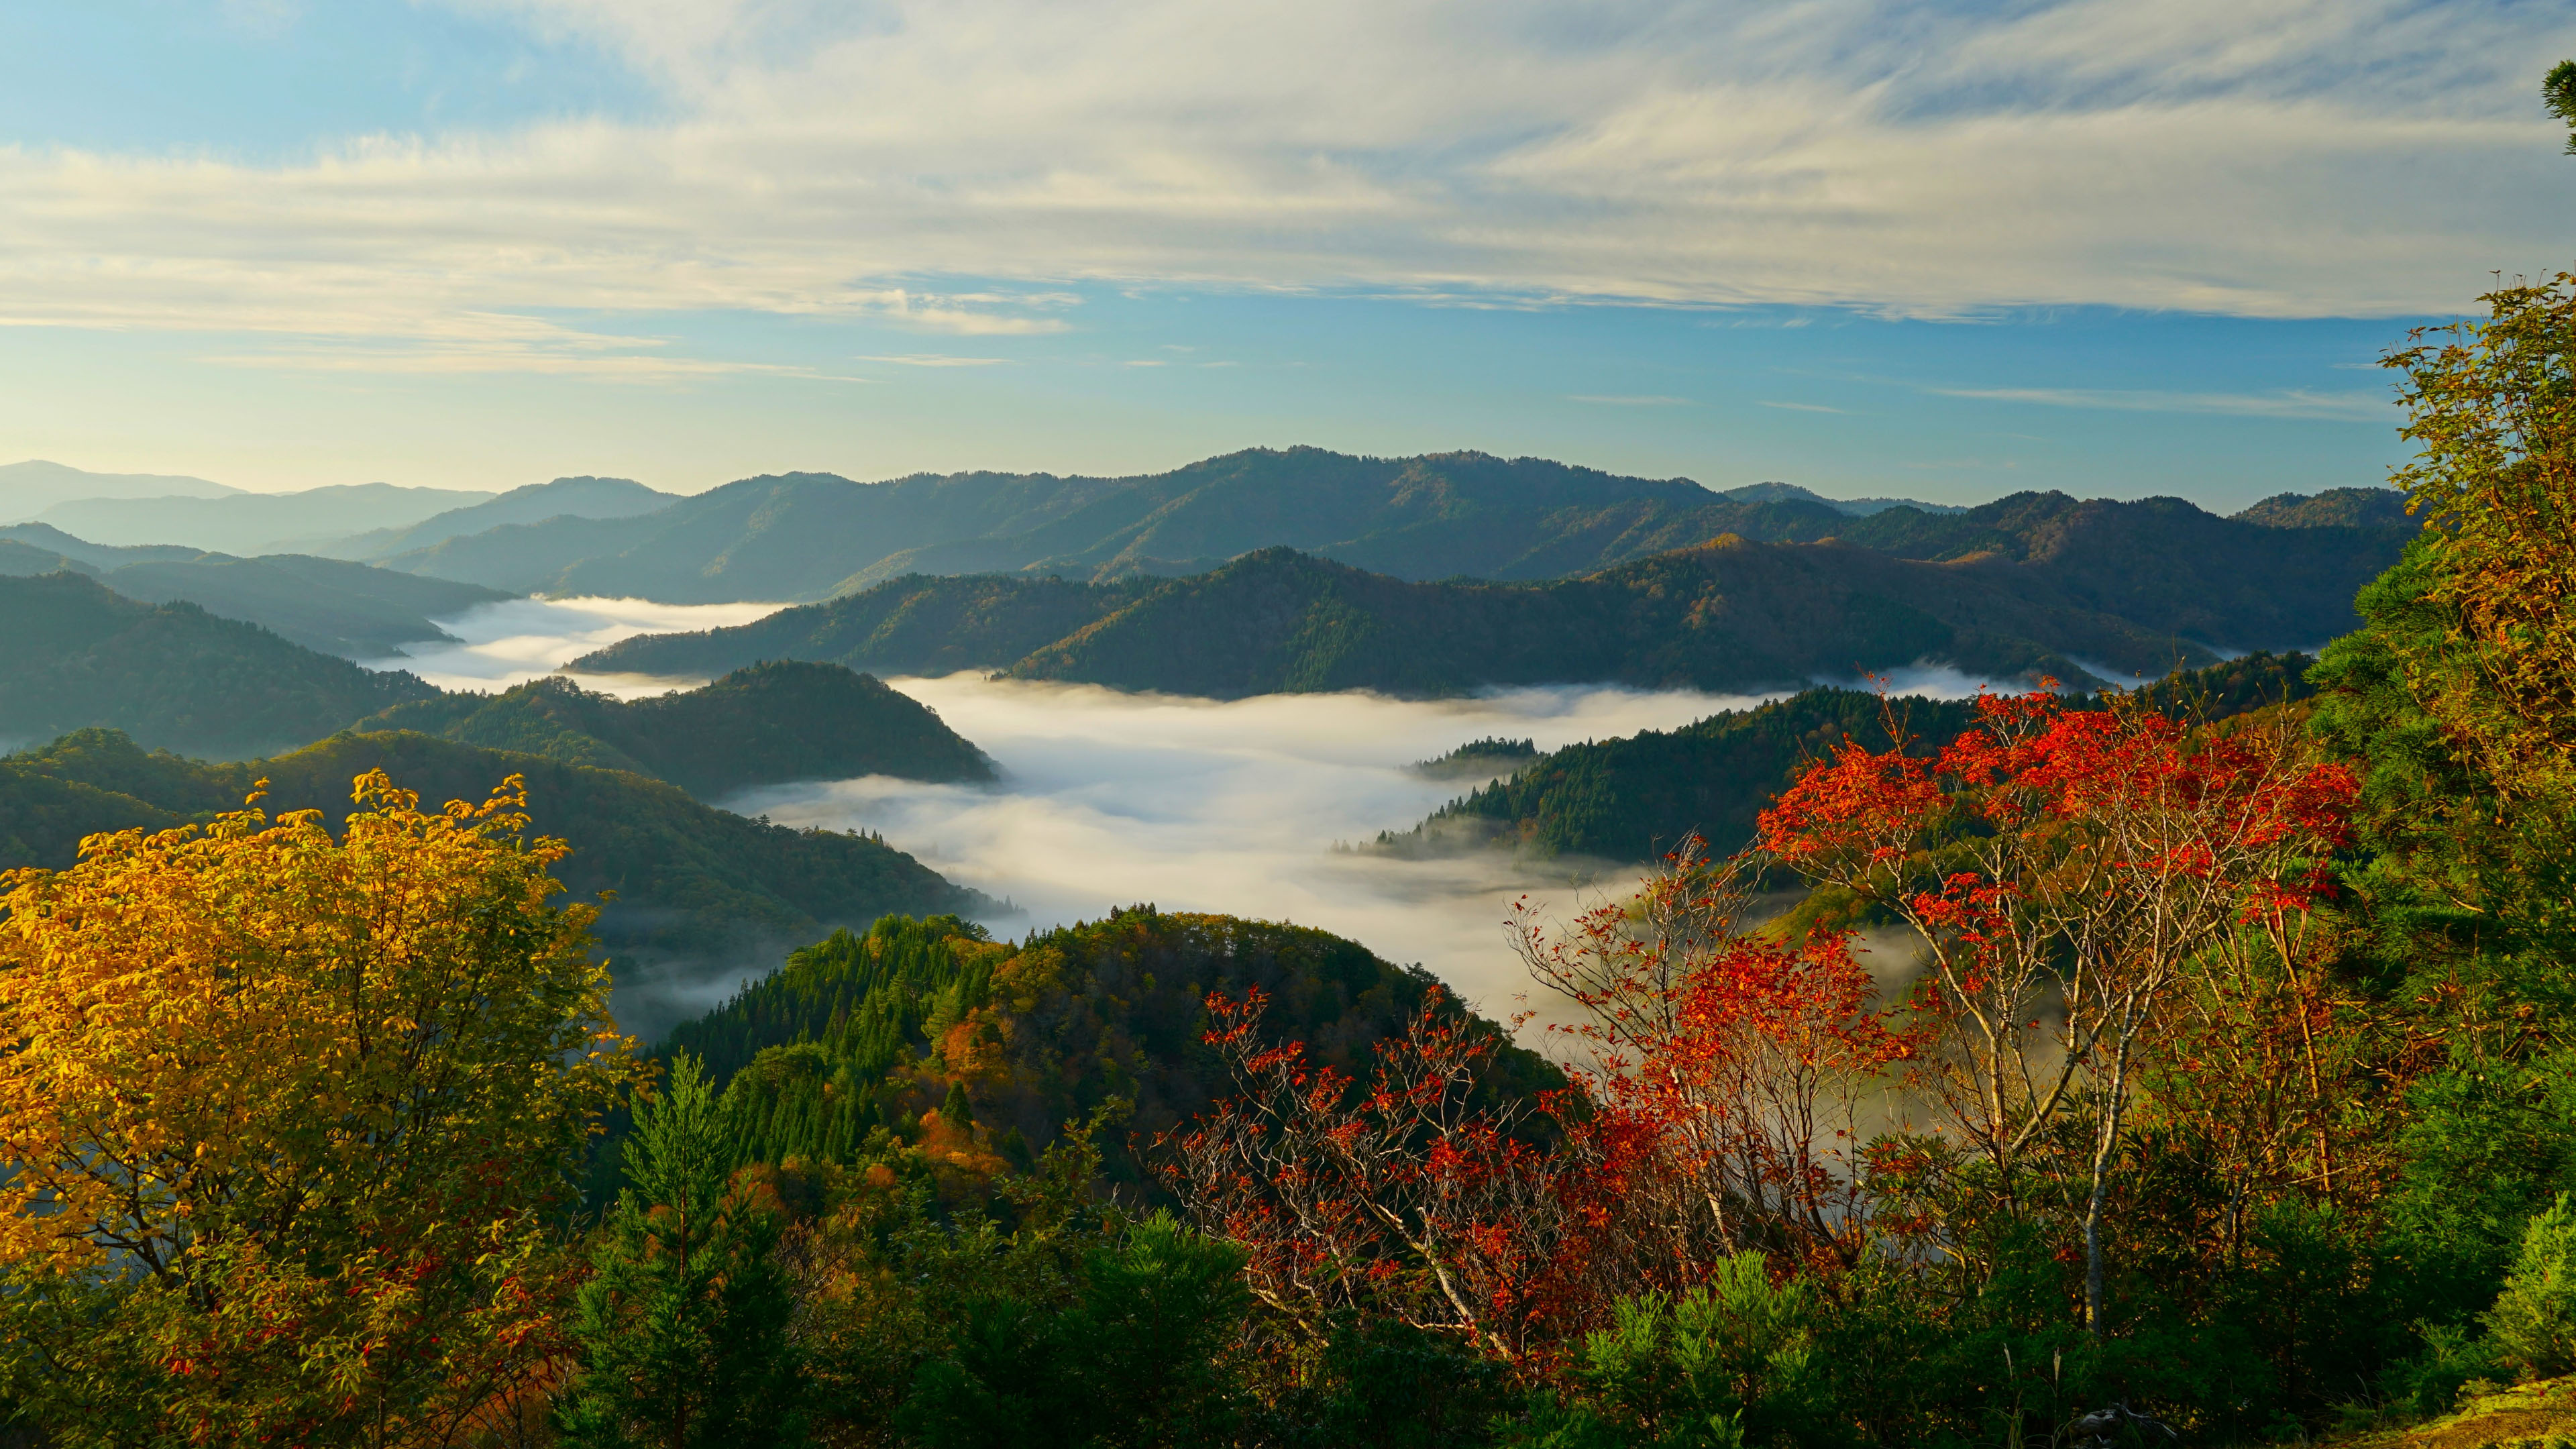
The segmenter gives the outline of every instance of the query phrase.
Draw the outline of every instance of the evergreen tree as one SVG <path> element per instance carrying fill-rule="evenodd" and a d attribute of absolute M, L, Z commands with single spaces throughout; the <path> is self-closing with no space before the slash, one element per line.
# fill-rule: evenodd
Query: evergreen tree
<path fill-rule="evenodd" d="M 668 1094 L 637 1105 L 634 1131 L 625 1146 L 627 1182 L 577 1302 L 573 1329 L 584 1350 L 586 1366 L 567 1397 L 561 1425 L 572 1442 L 601 1449 L 683 1449 L 792 1444 L 802 1441 L 794 1350 L 787 1336 L 793 1301 L 774 1252 L 780 1229 L 776 1218 L 729 1185 L 734 1143 L 700 1060 L 683 1052 L 674 1059 Z"/>

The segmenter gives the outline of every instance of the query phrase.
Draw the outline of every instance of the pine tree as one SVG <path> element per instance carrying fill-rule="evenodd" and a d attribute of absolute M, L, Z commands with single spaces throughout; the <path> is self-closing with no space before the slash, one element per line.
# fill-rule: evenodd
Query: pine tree
<path fill-rule="evenodd" d="M 701 1446 L 783 1446 L 802 1442 L 795 1355 L 787 1333 L 792 1306 L 784 1273 L 775 1259 L 778 1221 L 728 1185 L 734 1152 L 731 1134 L 698 1058 L 679 1054 L 666 1096 L 638 1104 L 625 1162 L 629 1188 L 622 1194 L 579 1298 L 573 1328 L 585 1351 L 586 1365 L 566 1402 L 561 1425 L 572 1442 L 601 1449 L 697 1449 Z"/>

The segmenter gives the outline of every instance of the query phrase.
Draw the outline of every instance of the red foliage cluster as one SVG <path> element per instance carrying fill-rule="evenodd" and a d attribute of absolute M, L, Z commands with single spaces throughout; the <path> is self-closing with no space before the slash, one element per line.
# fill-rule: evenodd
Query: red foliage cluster
<path fill-rule="evenodd" d="M 2138 1044 L 2185 965 L 2241 925 L 2306 911 L 2327 888 L 2326 861 L 2347 842 L 2356 781 L 2342 766 L 2308 763 L 2286 721 L 2194 732 L 2136 707 L 2075 711 L 2045 692 L 1980 700 L 1981 726 L 1932 756 L 1849 744 L 1794 783 L 1760 822 L 1768 857 L 1914 928 L 1930 966 L 1904 1017 L 1882 1002 L 1846 931 L 1761 932 L 1744 925 L 1748 859 L 1710 862 L 1693 840 L 1631 897 L 1552 930 L 1517 906 L 1510 927 L 1532 976 L 1575 1009 L 1553 1038 L 1570 1046 L 1572 1089 L 1519 1108 L 1484 1100 L 1477 1085 L 1498 1044 L 1434 999 L 1361 1084 L 1258 1039 L 1262 1000 L 1208 1002 L 1240 1092 L 1166 1152 L 1172 1184 L 1206 1227 L 1249 1245 L 1255 1293 L 1310 1327 L 1346 1310 L 1390 1311 L 1527 1362 L 1602 1320 L 1617 1295 L 1703 1282 L 1723 1257 L 1758 1249 L 1786 1267 L 1830 1272 L 1857 1264 L 1873 1232 L 1928 1230 L 1912 1208 L 1873 1228 L 1869 1186 L 1966 1151 L 2009 1173 L 2031 1140 L 2068 1111 L 2090 1112 L 2092 1201 L 2085 1232 L 2098 1322 L 2101 1199 Z M 1867 1099 L 1896 1085 L 1943 1110 L 1939 1146 L 1863 1121 Z"/>

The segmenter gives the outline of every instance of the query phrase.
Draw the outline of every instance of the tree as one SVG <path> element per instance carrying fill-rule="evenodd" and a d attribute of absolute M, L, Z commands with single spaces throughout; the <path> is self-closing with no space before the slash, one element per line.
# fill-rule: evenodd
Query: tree
<path fill-rule="evenodd" d="M 2560 1193 L 2550 1209 L 2534 1217 L 2527 1226 L 2519 1254 L 2501 1295 L 2484 1319 L 2501 1357 L 2530 1379 L 2553 1378 L 2576 1370 L 2576 1208 L 2571 1208 L 2568 1194 Z"/>
<path fill-rule="evenodd" d="M 1566 1265 L 1556 1255 L 1572 1238 L 1563 1181 L 1547 1155 L 1527 1140 L 1539 1111 L 1531 1102 L 1487 1105 L 1479 1093 L 1499 1043 L 1431 994 L 1403 1034 L 1381 1043 L 1367 1082 L 1307 1062 L 1302 1044 L 1272 1044 L 1260 1034 L 1266 999 L 1257 988 L 1239 1000 L 1211 995 L 1209 1042 L 1231 1067 L 1236 1091 L 1181 1135 L 1156 1142 L 1165 1178 L 1202 1233 L 1233 1239 L 1249 1252 L 1245 1281 L 1254 1297 L 1321 1343 L 1337 1320 L 1355 1313 L 1388 1315 L 1508 1359 L 1522 1353 L 1549 1314 Z"/>
<path fill-rule="evenodd" d="M 2456 748 L 2486 773 L 2507 798 L 2559 797 L 2576 785 L 2576 547 L 2576 275 L 2562 274 L 2540 284 L 2503 287 L 2484 296 L 2490 317 L 2411 333 L 2412 346 L 2390 354 L 2383 364 L 2405 375 L 2401 398 L 2411 412 L 2402 436 L 2419 445 L 2417 457 L 2391 475 L 2426 526 L 2409 553 L 2419 556 L 2429 602 L 2445 614 L 2445 630 L 2397 637 L 2406 684 Z M 2576 62 L 2561 67 L 2570 96 L 2576 96 Z"/>
<path fill-rule="evenodd" d="M 570 1439 L 600 1449 L 681 1449 L 798 1443 L 802 1438 L 795 1357 L 788 1335 L 794 1307 L 785 1270 L 776 1257 L 781 1227 L 775 1215 L 731 1184 L 735 1141 L 699 1060 L 683 1052 L 674 1059 L 667 1094 L 636 1106 L 634 1132 L 625 1145 L 628 1181 L 579 1296 L 573 1327 L 586 1361 L 560 1417 Z"/>
<path fill-rule="evenodd" d="M 2551 113 L 2570 127 L 2571 135 L 2568 145 L 2568 154 L 2576 154 L 2576 60 L 2564 60 L 2554 66 L 2544 79 L 2542 90 L 2544 102 Z"/>
<path fill-rule="evenodd" d="M 1781 941 L 1746 930 L 1745 860 L 1710 862 L 1694 837 L 1646 879 L 1634 897 L 1596 907 L 1563 931 L 1548 932 L 1523 900 L 1510 924 L 1513 943 L 1536 980 L 1580 1010 L 1579 1020 L 1552 1029 L 1578 1046 L 1576 1074 L 1591 1109 L 1567 1138 L 1601 1183 L 1598 1204 L 1622 1219 L 1614 1238 L 1634 1252 L 1628 1282 L 1692 1283 L 1730 1255 L 1748 1249 L 1781 1252 L 1801 1261 L 1849 1268 L 1864 1250 L 1868 1218 L 1857 1157 L 1860 1102 L 1911 1047 L 1907 1038 L 1888 1029 L 1869 974 L 1850 953 L 1847 933 L 1822 929 Z"/>
<path fill-rule="evenodd" d="M 1898 746 L 1876 754 L 1854 743 L 1806 771 L 1761 818 L 1765 846 L 1792 869 L 1896 917 L 1922 938 L 1930 962 L 1922 997 L 1936 1031 L 1917 1077 L 1953 1134 L 1994 1168 L 2008 1210 L 2021 1157 L 2070 1109 L 2090 1109 L 2085 1195 L 2086 1321 L 2098 1335 L 2105 1325 L 2102 1223 L 2110 1172 L 2141 1057 L 2162 1027 L 2166 1000 L 2193 959 L 2244 923 L 2273 922 L 2307 909 L 2327 884 L 2326 859 L 2346 841 L 2356 782 L 2347 767 L 2307 761 L 2295 724 L 2284 716 L 2240 719 L 2194 732 L 2129 700 L 2081 712 L 2042 692 L 1978 700 L 1983 723 L 1925 761 Z"/>
<path fill-rule="evenodd" d="M 550 905 L 561 841 L 524 839 L 524 800 L 513 777 L 479 807 L 457 802 L 428 815 L 377 771 L 355 780 L 356 811 L 336 839 L 315 810 L 268 821 L 254 804 L 200 828 L 91 836 L 68 871 L 20 870 L 0 879 L 0 1159 L 0 1243 L 17 1395 L 65 1445 L 271 1440 L 365 1444 L 446 1443 L 481 1417 L 514 1420 L 563 1352 L 552 1306 L 567 1266 L 544 1223 L 568 1203 L 569 1172 L 634 1068 L 603 1012 L 604 969 L 589 959 L 589 908 Z"/>

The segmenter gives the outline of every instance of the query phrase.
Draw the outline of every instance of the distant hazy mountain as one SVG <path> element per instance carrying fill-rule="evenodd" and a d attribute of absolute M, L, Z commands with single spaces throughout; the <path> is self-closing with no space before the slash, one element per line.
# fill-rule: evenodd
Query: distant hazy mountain
<path fill-rule="evenodd" d="M 119 728 L 146 744 L 214 758 L 240 758 L 298 746 L 399 702 L 436 696 L 438 690 L 406 672 L 377 673 L 300 646 L 254 625 L 218 617 L 191 603 L 140 603 L 78 573 L 60 572 L 0 580 L 0 740 L 43 741 L 89 725 Z"/>
<path fill-rule="evenodd" d="M 1967 511 L 1967 506 L 1935 504 L 1918 500 L 1890 498 L 1832 499 L 1795 485 L 1778 482 L 1762 482 L 1723 491 L 1720 496 L 1745 503 L 1803 502 L 1821 505 L 1846 515 L 1864 517 L 1896 507 L 1906 507 L 1933 514 L 1953 514 Z"/>
<path fill-rule="evenodd" d="M 94 473 L 45 460 L 31 460 L 0 466 L 0 524 L 26 519 L 58 503 L 90 498 L 224 497 L 241 491 L 206 480 L 187 476 Z"/>
<path fill-rule="evenodd" d="M 257 624 L 306 647 L 351 658 L 382 658 L 400 654 L 406 644 L 451 639 L 434 621 L 479 604 L 514 597 L 499 591 L 333 559 L 284 554 L 247 559 L 173 546 L 106 547 L 87 543 L 41 523 L 0 527 L 0 575 L 29 576 L 65 569 L 98 578 L 122 595 L 151 602 L 192 601 L 218 616 Z"/>
<path fill-rule="evenodd" d="M 410 526 L 440 513 L 492 499 L 491 493 L 369 484 L 332 486 L 288 493 L 231 493 L 224 496 L 88 497 L 52 504 L 37 519 L 90 542 L 111 545 L 179 545 L 239 555 L 304 551 L 315 545 L 369 530 Z"/>
<path fill-rule="evenodd" d="M 631 480 L 575 475 L 513 489 L 481 503 L 450 510 L 409 526 L 375 530 L 315 547 L 312 551 L 330 557 L 374 561 L 504 525 L 536 523 L 563 516 L 593 519 L 617 519 L 647 514 L 679 500 L 682 495 L 663 493 Z"/>
<path fill-rule="evenodd" d="M 30 522 L 0 526 L 0 539 L 14 540 L 51 554 L 63 556 L 99 570 L 110 570 L 136 563 L 191 560 L 205 555 L 206 550 L 180 545 L 105 546 L 77 537 L 46 524 Z"/>
<path fill-rule="evenodd" d="M 1730 532 L 1765 538 L 1827 538 L 1854 522 L 1849 506 L 1803 497 L 1747 500 L 1714 493 L 1687 479 L 1646 480 L 1551 462 L 1462 453 L 1387 460 L 1301 448 L 1244 451 L 1148 477 L 1106 478 L 984 473 L 921 475 L 867 485 L 824 473 L 746 479 L 682 500 L 644 517 L 610 521 L 563 519 L 460 537 L 389 560 L 394 566 L 521 591 L 628 594 L 675 602 L 823 599 L 908 573 L 944 575 L 997 572 L 1086 579 L 1198 573 L 1254 549 L 1283 545 L 1402 578 L 1542 579 L 1579 573 Z"/>
<path fill-rule="evenodd" d="M 304 647 L 356 660 L 401 655 L 404 645 L 453 639 L 433 621 L 481 604 L 514 597 L 501 591 L 333 559 L 288 554 L 246 559 L 210 553 L 191 560 L 135 563 L 99 573 L 100 580 L 122 595 L 151 602 L 188 601 L 222 617 L 256 623 Z"/>
<path fill-rule="evenodd" d="M 514 750 L 583 765 L 652 775 L 709 800 L 755 785 L 879 775 L 935 781 L 990 781 L 994 768 L 978 748 L 949 729 L 932 710 L 867 675 L 829 664 L 772 662 L 735 671 L 699 689 L 630 701 L 582 690 L 561 677 L 531 681 L 495 695 L 455 694 L 396 706 L 360 724 L 361 730 L 408 729 L 482 747 Z"/>

